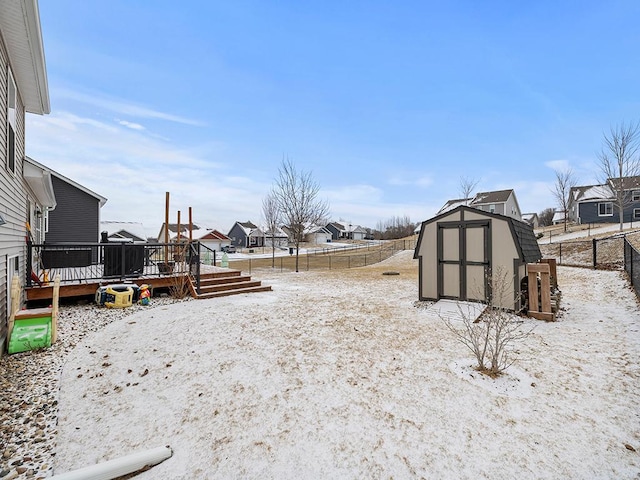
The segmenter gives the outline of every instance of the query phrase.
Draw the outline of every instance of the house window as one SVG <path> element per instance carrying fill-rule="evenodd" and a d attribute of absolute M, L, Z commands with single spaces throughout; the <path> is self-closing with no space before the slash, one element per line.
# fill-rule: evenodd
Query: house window
<path fill-rule="evenodd" d="M 613 203 L 611 202 L 604 202 L 598 204 L 598 215 L 601 216 L 613 216 Z"/>
<path fill-rule="evenodd" d="M 634 208 L 633 211 L 633 218 L 636 219 L 640 219 L 640 208 Z"/>
<path fill-rule="evenodd" d="M 7 144 L 7 162 L 6 167 L 10 172 L 15 173 L 15 133 L 17 129 L 16 124 L 17 98 L 17 94 L 15 82 L 12 75 L 11 70 L 8 70 L 8 97 L 7 104 L 8 102 L 7 119 L 8 130 L 7 135 L 8 135 Z"/>
<path fill-rule="evenodd" d="M 496 205 L 495 204 L 491 204 L 489 207 L 489 212 L 491 213 L 495 213 L 496 207 Z"/>
<path fill-rule="evenodd" d="M 632 200 L 633 202 L 637 202 L 640 201 L 640 190 L 633 190 L 632 193 Z"/>

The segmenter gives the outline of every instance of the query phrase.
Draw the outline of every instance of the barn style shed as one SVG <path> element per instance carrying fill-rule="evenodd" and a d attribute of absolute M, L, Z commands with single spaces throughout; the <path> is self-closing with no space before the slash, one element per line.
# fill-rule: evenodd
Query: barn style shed
<path fill-rule="evenodd" d="M 520 300 L 521 281 L 527 277 L 526 264 L 538 262 L 542 257 L 539 247 L 531 226 L 513 218 L 480 210 L 463 205 L 423 222 L 414 255 L 419 261 L 419 300 L 451 299 L 488 302 L 494 295 L 493 304 L 508 309 L 519 310 L 523 304 Z"/>

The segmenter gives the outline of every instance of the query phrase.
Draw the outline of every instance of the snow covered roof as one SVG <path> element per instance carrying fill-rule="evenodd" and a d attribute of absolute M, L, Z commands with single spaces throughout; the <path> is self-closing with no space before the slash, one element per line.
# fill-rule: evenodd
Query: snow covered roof
<path fill-rule="evenodd" d="M 468 205 L 471 201 L 473 199 L 467 198 L 469 199 L 456 199 L 448 200 L 441 208 L 437 213 L 436 215 L 450 211 L 462 205 Z"/>
<path fill-rule="evenodd" d="M 574 187 L 569 191 L 573 202 L 586 202 L 600 200 L 609 200 L 615 197 L 611 189 L 608 185 L 592 185 L 588 186 L 584 186 Z"/>

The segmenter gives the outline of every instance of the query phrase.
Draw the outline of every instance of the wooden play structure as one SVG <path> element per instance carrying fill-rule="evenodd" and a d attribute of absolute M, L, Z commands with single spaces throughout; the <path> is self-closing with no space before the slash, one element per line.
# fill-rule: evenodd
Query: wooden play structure
<path fill-rule="evenodd" d="M 57 339 L 58 299 L 59 301 L 60 278 L 56 277 L 53 287 L 53 298 L 51 307 L 31 309 L 19 309 L 22 296 L 21 286 L 17 277 L 13 277 L 11 288 L 11 311 L 8 321 L 8 352 L 12 354 L 42 348 L 50 347 Z"/>
<path fill-rule="evenodd" d="M 556 259 L 543 259 L 538 263 L 527 264 L 528 284 L 528 307 L 527 314 L 534 318 L 547 321 L 555 321 L 555 317 L 558 305 L 558 299 L 556 265 Z"/>

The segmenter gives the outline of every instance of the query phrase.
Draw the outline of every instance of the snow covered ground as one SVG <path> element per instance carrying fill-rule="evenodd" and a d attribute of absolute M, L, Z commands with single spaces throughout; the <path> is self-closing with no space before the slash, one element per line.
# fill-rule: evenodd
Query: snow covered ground
<path fill-rule="evenodd" d="M 640 317 L 638 303 L 619 272 L 559 267 L 562 312 L 555 324 L 525 319 L 535 330 L 518 348 L 518 362 L 503 377 L 493 380 L 473 371 L 471 356 L 429 309 L 417 304 L 417 262 L 407 250 L 375 266 L 344 271 L 253 274 L 274 289 L 270 292 L 188 302 L 138 311 L 85 338 L 69 355 L 61 377 L 55 474 L 158 446 L 171 445 L 174 456 L 136 478 L 142 479 L 247 478 L 274 479 L 352 478 L 527 479 L 640 479 Z M 401 275 L 381 275 L 384 269 L 397 271 Z"/>

